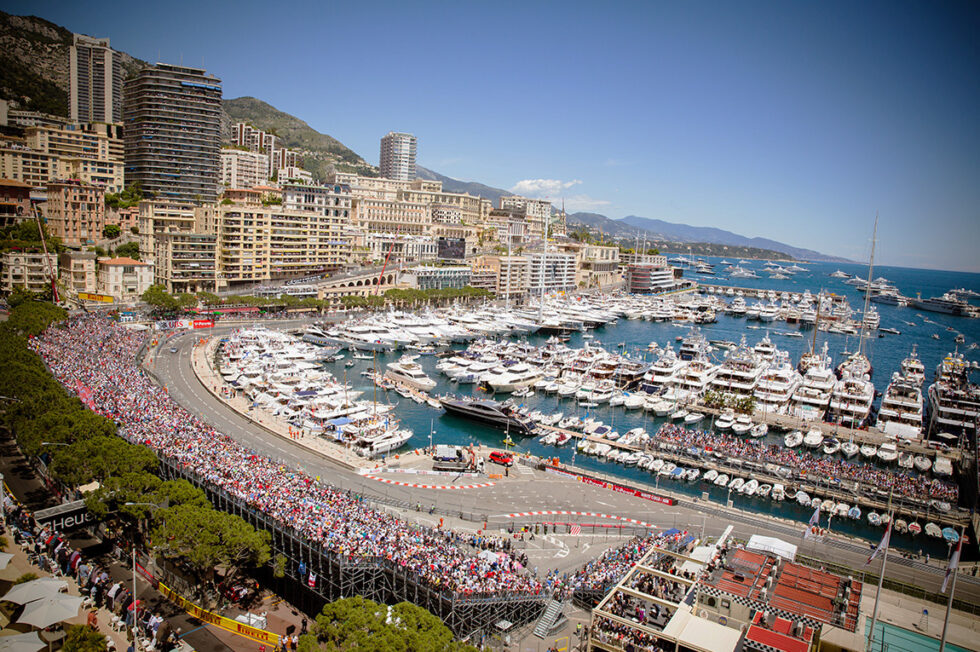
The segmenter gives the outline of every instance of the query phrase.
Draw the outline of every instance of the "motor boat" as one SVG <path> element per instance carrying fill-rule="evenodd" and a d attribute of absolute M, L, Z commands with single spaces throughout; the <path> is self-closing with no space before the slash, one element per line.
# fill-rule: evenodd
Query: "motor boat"
<path fill-rule="evenodd" d="M 825 438 L 823 433 L 817 429 L 812 429 L 805 435 L 803 443 L 806 447 L 815 449 L 820 447 L 823 443 Z"/>
<path fill-rule="evenodd" d="M 797 431 L 793 431 L 787 434 L 784 439 L 784 446 L 788 448 L 797 448 L 803 443 L 804 437 L 803 433 L 798 430 Z"/>
<path fill-rule="evenodd" d="M 731 428 L 735 422 L 735 412 L 730 408 L 726 408 L 715 421 L 715 429 L 721 431 L 726 430 Z"/>

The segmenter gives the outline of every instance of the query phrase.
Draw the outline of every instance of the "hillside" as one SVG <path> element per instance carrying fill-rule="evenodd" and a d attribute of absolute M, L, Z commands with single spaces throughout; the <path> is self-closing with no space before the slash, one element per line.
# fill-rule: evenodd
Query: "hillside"
<path fill-rule="evenodd" d="M 705 256 L 714 256 L 776 260 L 791 258 L 784 253 L 776 250 L 754 247 L 690 241 L 680 241 L 658 233 L 624 224 L 622 220 L 613 220 L 603 215 L 592 213 L 576 213 L 568 215 L 567 221 L 570 235 L 582 228 L 594 237 L 601 235 L 604 240 L 611 241 L 626 247 L 634 248 L 645 243 L 645 248 L 655 248 L 664 253 L 678 253 Z"/>
<path fill-rule="evenodd" d="M 513 194 L 512 192 L 502 189 L 489 186 L 476 182 L 461 181 L 438 173 L 417 165 L 416 169 L 418 178 L 442 182 L 443 189 L 450 192 L 467 193 L 492 200 L 495 206 L 499 205 L 500 196 L 508 196 Z"/>
<path fill-rule="evenodd" d="M 626 225 L 658 234 L 667 239 L 683 242 L 699 242 L 737 247 L 749 247 L 776 251 L 793 258 L 814 261 L 843 262 L 853 262 L 844 258 L 826 255 L 813 250 L 791 246 L 771 239 L 757 237 L 751 238 L 718 228 L 693 226 L 631 215 L 618 220 Z"/>
<path fill-rule="evenodd" d="M 69 90 L 69 52 L 73 37 L 72 31 L 36 16 L 14 16 L 0 11 L 0 99 L 15 102 L 20 108 L 65 116 L 69 114 L 68 100 Z M 145 63 L 125 53 L 120 53 L 120 60 L 129 75 Z"/>
<path fill-rule="evenodd" d="M 257 98 L 245 97 L 223 100 L 223 108 L 229 119 L 229 124 L 233 122 L 245 122 L 259 129 L 278 135 L 286 147 L 299 151 L 303 157 L 302 166 L 313 174 L 317 180 L 324 180 L 332 165 L 343 171 L 356 172 L 362 174 L 374 174 L 374 168 L 365 162 L 363 158 L 332 137 L 317 131 L 304 121 L 280 110 Z"/>

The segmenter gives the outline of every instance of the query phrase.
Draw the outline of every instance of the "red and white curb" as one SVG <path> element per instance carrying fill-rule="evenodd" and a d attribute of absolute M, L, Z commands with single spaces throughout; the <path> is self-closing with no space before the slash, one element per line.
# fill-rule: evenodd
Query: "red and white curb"
<path fill-rule="evenodd" d="M 492 482 L 475 484 L 459 485 L 433 485 L 405 482 L 387 479 L 368 474 L 364 477 L 387 484 L 406 487 L 427 489 L 446 490 L 474 489 L 491 487 L 496 484 Z"/>
<path fill-rule="evenodd" d="M 533 516 L 554 515 L 559 515 L 582 516 L 615 520 L 629 523 L 651 528 L 657 528 L 658 526 L 635 519 L 631 518 L 605 514 L 601 513 L 573 511 L 565 510 L 543 510 L 541 511 L 534 511 L 504 514 L 499 516 L 506 518 L 517 518 Z"/>

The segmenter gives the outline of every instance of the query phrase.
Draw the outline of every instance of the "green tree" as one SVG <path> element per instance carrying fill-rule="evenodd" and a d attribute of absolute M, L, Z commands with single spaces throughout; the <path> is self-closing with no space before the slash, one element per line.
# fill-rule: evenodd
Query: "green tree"
<path fill-rule="evenodd" d="M 264 531 L 257 531 L 240 517 L 193 504 L 184 504 L 167 509 L 160 519 L 162 523 L 153 531 L 152 540 L 158 543 L 155 550 L 166 558 L 188 564 L 201 579 L 213 580 L 218 569 L 223 570 L 226 580 L 235 577 L 245 569 L 266 564 L 270 558 L 269 533 Z"/>
<path fill-rule="evenodd" d="M 138 235 L 139 233 L 139 227 L 138 226 L 134 226 L 130 227 L 131 234 Z"/>
<path fill-rule="evenodd" d="M 111 476 L 121 475 L 126 472 L 154 471 L 158 463 L 155 453 L 150 449 L 143 446 L 133 445 L 115 436 L 99 436 L 73 443 L 67 447 L 57 447 L 51 466 L 52 475 L 73 488 L 95 480 L 101 483 Z"/>
<path fill-rule="evenodd" d="M 140 260 L 139 244 L 136 242 L 128 242 L 121 244 L 115 248 L 115 255 L 121 257 L 128 257 L 136 260 Z"/>
<path fill-rule="evenodd" d="M 324 650 L 334 651 L 351 650 L 370 652 L 477 652 L 475 647 L 455 641 L 452 632 L 434 615 L 422 608 L 407 602 L 402 602 L 390 607 L 357 596 L 336 601 L 324 606 L 309 635 L 301 637 L 299 650 L 309 652 Z"/>
<path fill-rule="evenodd" d="M 102 634 L 93 630 L 86 625 L 69 625 L 66 630 L 66 636 L 61 649 L 65 652 L 103 652 L 108 649 L 106 637 Z"/>
<path fill-rule="evenodd" d="M 145 196 L 141 189 L 139 182 L 134 182 L 119 193 L 107 193 L 105 196 L 105 203 L 108 208 L 123 209 L 130 208 L 137 205 L 142 199 L 150 197 L 149 193 Z"/>
<path fill-rule="evenodd" d="M 27 336 L 35 336 L 40 334 L 53 323 L 62 321 L 68 317 L 65 310 L 51 303 L 40 301 L 28 300 L 26 295 L 23 301 L 18 302 L 17 305 L 10 304 L 13 309 L 9 315 L 5 326 L 13 332 Z M 16 291 L 11 296 L 15 296 Z"/>
<path fill-rule="evenodd" d="M 144 302 L 153 307 L 158 309 L 171 311 L 176 309 L 178 305 L 177 299 L 168 293 L 163 285 L 151 285 L 143 294 L 141 298 Z"/>
<path fill-rule="evenodd" d="M 200 300 L 200 302 L 206 306 L 216 306 L 222 304 L 221 298 L 217 295 L 210 292 L 202 291 L 196 293 L 196 297 Z"/>
<path fill-rule="evenodd" d="M 119 226 L 114 224 L 107 224 L 103 229 L 102 233 L 105 238 L 109 239 L 113 239 L 118 238 L 121 234 L 121 230 Z"/>

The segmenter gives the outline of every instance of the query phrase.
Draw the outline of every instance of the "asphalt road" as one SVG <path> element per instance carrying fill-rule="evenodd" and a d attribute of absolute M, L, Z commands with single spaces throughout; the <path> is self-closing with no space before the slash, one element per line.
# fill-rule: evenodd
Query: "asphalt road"
<path fill-rule="evenodd" d="M 862 569 L 869 553 L 868 542 L 839 538 L 821 542 L 801 541 L 802 524 L 723 508 L 716 503 L 698 504 L 683 496 L 676 505 L 667 506 L 538 471 L 512 469 L 509 478 L 501 479 L 494 487 L 454 491 L 412 488 L 383 484 L 349 471 L 293 441 L 268 432 L 214 398 L 198 380 L 191 367 L 191 346 L 201 335 L 199 331 L 176 336 L 157 349 L 152 369 L 174 398 L 189 411 L 258 452 L 336 485 L 378 498 L 385 503 L 400 501 L 409 505 L 436 505 L 444 510 L 486 515 L 499 524 L 506 514 L 542 510 L 567 510 L 602 513 L 637 519 L 663 527 L 679 527 L 699 534 L 718 535 L 730 524 L 734 526 L 734 536 L 745 538 L 752 534 L 774 535 L 799 546 L 799 553 Z M 549 569 L 571 570 L 625 538 L 611 534 L 591 534 L 586 527 L 581 535 L 553 535 L 523 542 L 532 565 L 543 571 Z M 938 592 L 946 567 L 935 562 L 929 565 L 890 553 L 887 577 Z M 957 598 L 980 604 L 980 579 L 961 574 L 957 587 Z M 439 516 L 390 506 L 408 518 L 433 525 Z M 484 523 L 446 518 L 448 527 L 481 529 Z M 266 327 L 295 328 L 300 322 L 262 322 Z M 881 562 L 876 560 L 867 569 L 878 572 Z M 230 327 L 216 329 L 212 336 L 229 331 Z M 563 517 L 540 517 L 540 520 L 556 520 Z M 168 351 L 173 345 L 179 350 L 175 355 Z M 583 519 L 589 522 L 603 522 L 599 519 Z M 534 522 L 529 518 L 519 522 Z"/>

